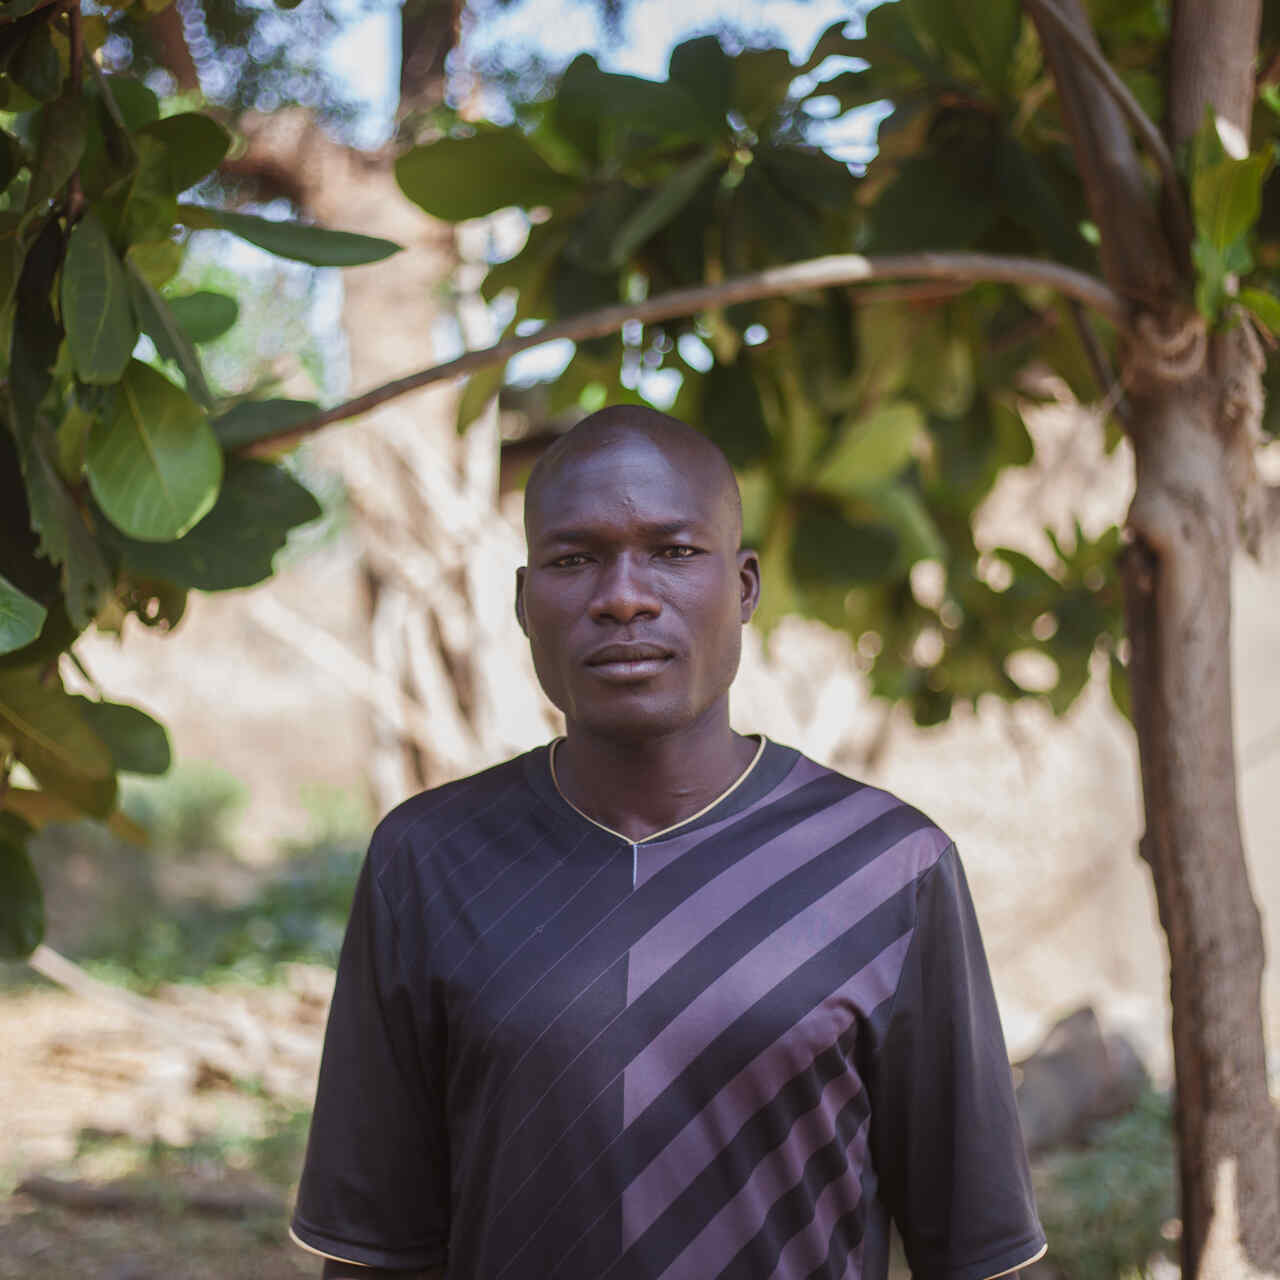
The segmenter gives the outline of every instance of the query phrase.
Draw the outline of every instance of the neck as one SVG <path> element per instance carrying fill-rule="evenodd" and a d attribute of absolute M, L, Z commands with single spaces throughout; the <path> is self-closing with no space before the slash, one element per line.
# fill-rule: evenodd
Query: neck
<path fill-rule="evenodd" d="M 758 743 L 730 731 L 726 705 L 720 715 L 671 735 L 626 741 L 604 738 L 570 722 L 555 755 L 556 780 L 564 797 L 588 817 L 635 842 L 681 822 L 707 807 L 742 775 L 758 751 Z"/>

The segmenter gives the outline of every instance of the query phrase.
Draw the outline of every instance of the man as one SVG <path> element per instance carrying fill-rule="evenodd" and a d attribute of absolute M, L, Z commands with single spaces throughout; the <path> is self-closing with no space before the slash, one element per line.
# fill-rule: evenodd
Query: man
<path fill-rule="evenodd" d="M 951 842 L 918 811 L 775 744 L 730 731 L 727 694 L 761 585 L 756 554 L 740 549 L 741 513 L 735 478 L 719 451 L 689 426 L 653 411 L 616 407 L 587 418 L 545 454 L 526 490 L 527 566 L 518 572 L 516 609 L 545 692 L 565 713 L 564 739 L 404 803 L 379 826 L 361 875 L 339 970 L 293 1234 L 327 1259 L 324 1276 L 448 1276 L 450 1280 L 642 1280 L 885 1277 L 890 1216 L 899 1224 L 918 1280 L 978 1280 L 1015 1271 L 1043 1252 L 990 980 L 962 872 Z"/>

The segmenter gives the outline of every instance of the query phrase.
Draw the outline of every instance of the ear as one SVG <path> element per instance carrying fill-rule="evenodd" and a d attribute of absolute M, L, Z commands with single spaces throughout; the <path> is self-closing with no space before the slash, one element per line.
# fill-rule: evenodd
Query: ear
<path fill-rule="evenodd" d="M 522 631 L 527 637 L 528 633 L 524 605 L 523 594 L 526 570 L 523 566 L 516 570 L 516 589 L 514 605 L 517 621 Z"/>
<path fill-rule="evenodd" d="M 755 551 L 749 550 L 740 550 L 737 555 L 740 590 L 741 620 L 744 624 L 750 621 L 759 603 L 761 585 L 759 559 Z"/>

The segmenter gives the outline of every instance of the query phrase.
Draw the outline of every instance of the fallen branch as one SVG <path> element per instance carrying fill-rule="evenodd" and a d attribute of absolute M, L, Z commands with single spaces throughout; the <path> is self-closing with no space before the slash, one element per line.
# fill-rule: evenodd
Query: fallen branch
<path fill-rule="evenodd" d="M 545 326 L 535 333 L 511 338 L 384 384 L 292 427 L 252 443 L 238 451 L 249 456 L 277 454 L 324 427 L 367 412 L 399 396 L 506 360 L 524 351 L 561 339 L 579 341 L 606 336 L 621 329 L 628 322 L 653 323 L 707 310 L 772 297 L 834 287 L 859 286 L 886 280 L 935 280 L 966 284 L 995 283 L 1047 286 L 1098 311 L 1118 329 L 1127 330 L 1130 316 L 1126 304 L 1106 283 L 1091 275 L 1047 260 L 975 253 L 919 253 L 878 257 L 851 254 L 823 257 L 742 276 L 719 283 L 676 290 L 636 303 L 617 304 Z"/>
<path fill-rule="evenodd" d="M 269 1093 L 277 1092 L 265 1075 L 260 1052 L 256 1057 L 225 1028 L 198 1022 L 155 1001 L 95 978 L 76 963 L 44 944 L 39 944 L 27 961 L 31 968 L 52 982 L 100 1007 L 113 1007 L 150 1028 L 164 1039 L 187 1051 L 195 1061 L 232 1081 L 254 1076 L 260 1088 Z M 306 1056 L 296 1047 L 276 1042 L 271 1046 L 272 1052 L 300 1062 Z"/>
<path fill-rule="evenodd" d="M 117 1183 L 100 1185 L 77 1180 L 65 1180 L 33 1175 L 19 1183 L 14 1192 L 43 1202 L 78 1211 L 115 1212 L 161 1212 L 168 1209 L 220 1217 L 242 1218 L 251 1215 L 282 1216 L 286 1207 L 282 1198 L 269 1192 L 245 1188 L 185 1188 L 172 1183 L 163 1190 L 154 1190 Z"/>

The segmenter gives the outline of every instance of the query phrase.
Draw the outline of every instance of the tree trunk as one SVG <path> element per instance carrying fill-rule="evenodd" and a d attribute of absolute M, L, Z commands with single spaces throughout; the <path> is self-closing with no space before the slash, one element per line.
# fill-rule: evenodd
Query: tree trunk
<path fill-rule="evenodd" d="M 1200 1280 L 1241 1280 L 1280 1275 L 1280 1139 L 1267 1084 L 1265 1044 L 1260 1008 L 1264 951 L 1260 917 L 1251 891 L 1238 816 L 1232 718 L 1230 653 L 1231 573 L 1238 515 L 1229 469 L 1233 432 L 1242 426 L 1228 411 L 1224 390 L 1259 374 L 1239 330 L 1214 340 L 1207 363 L 1189 381 L 1139 384 L 1132 399 L 1137 487 L 1128 522 L 1134 540 L 1124 556 L 1123 573 L 1132 656 L 1129 671 L 1141 763 L 1146 827 L 1141 852 L 1150 864 L 1169 948 L 1181 1185 L 1183 1274 Z"/>
<path fill-rule="evenodd" d="M 1180 326 L 1189 339 L 1154 353 L 1135 343 L 1128 355 L 1137 486 L 1128 521 L 1133 540 L 1123 559 L 1133 709 L 1141 762 L 1146 828 L 1141 849 L 1152 870 L 1161 922 L 1168 938 L 1181 1192 L 1183 1274 L 1190 1280 L 1254 1280 L 1280 1276 L 1280 1130 L 1268 1088 L 1261 1000 L 1264 948 L 1260 916 L 1249 881 L 1238 814 L 1231 677 L 1231 572 L 1242 522 L 1248 516 L 1254 438 L 1262 402 L 1260 354 L 1244 321 L 1201 342 L 1194 316 Z M 1175 0 L 1170 50 L 1169 129 L 1174 145 L 1186 143 L 1211 107 L 1247 135 L 1253 97 L 1253 68 L 1260 18 L 1260 0 Z M 1174 332 L 1180 324 L 1166 316 L 1159 327 Z"/>

